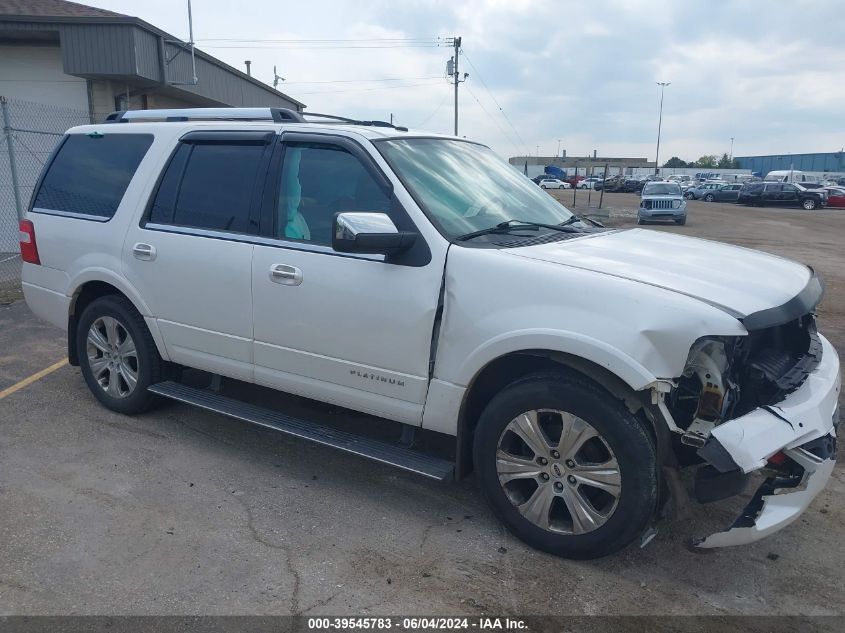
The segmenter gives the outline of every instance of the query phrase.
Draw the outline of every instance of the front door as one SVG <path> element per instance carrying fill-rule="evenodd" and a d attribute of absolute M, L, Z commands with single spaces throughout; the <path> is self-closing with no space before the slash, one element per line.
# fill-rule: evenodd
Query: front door
<path fill-rule="evenodd" d="M 401 231 L 416 229 L 377 161 L 364 148 L 349 138 L 300 133 L 283 135 L 282 156 L 268 177 L 278 184 L 270 206 L 272 232 L 266 244 L 256 244 L 252 268 L 255 380 L 260 384 L 407 423 L 420 425 L 428 386 L 430 351 L 445 262 L 445 244 L 432 248 L 420 236 L 413 248 L 393 263 L 380 256 L 339 254 L 330 247 L 334 213 L 349 211 L 387 212 Z"/>
<path fill-rule="evenodd" d="M 250 241 L 258 232 L 258 192 L 265 176 L 274 135 L 254 132 L 195 132 L 183 137 L 170 160 L 141 223 L 132 225 L 125 239 L 123 261 L 124 275 L 146 301 L 162 335 L 167 351 L 173 361 L 242 380 L 252 380 L 252 312 L 251 267 L 253 247 Z"/>

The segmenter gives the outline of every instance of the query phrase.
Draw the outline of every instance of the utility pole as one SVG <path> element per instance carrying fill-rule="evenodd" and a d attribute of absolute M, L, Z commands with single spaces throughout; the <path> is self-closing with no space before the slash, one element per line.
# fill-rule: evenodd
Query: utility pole
<path fill-rule="evenodd" d="M 732 137 L 730 138 L 731 142 L 729 159 L 732 161 L 733 155 L 733 151 L 734 137 Z"/>
<path fill-rule="evenodd" d="M 661 88 L 661 92 L 660 109 L 658 130 L 656 154 L 655 167 L 655 175 L 659 175 L 659 156 L 660 140 L 662 124 L 662 114 L 663 104 L 664 90 L 666 86 L 670 85 L 670 82 L 656 82 Z"/>
<path fill-rule="evenodd" d="M 562 139 L 559 139 L 557 140 L 558 144 L 556 157 L 559 158 L 560 156 L 560 148 Z"/>
<path fill-rule="evenodd" d="M 459 71 L 459 57 L 462 37 L 455 37 L 451 39 L 454 46 L 454 55 L 447 64 L 447 75 L 452 76 L 454 84 L 454 135 L 458 137 L 458 92 L 459 84 L 465 81 L 470 74 L 464 72 L 463 79 L 460 78 Z"/>

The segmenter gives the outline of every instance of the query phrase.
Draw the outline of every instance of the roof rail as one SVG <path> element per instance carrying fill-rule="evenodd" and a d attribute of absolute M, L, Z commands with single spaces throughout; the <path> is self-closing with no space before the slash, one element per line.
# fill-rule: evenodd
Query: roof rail
<path fill-rule="evenodd" d="M 230 107 L 220 108 L 199 108 L 115 111 L 109 114 L 104 123 L 118 123 L 164 121 L 169 122 L 210 120 L 223 121 L 272 121 L 278 123 L 290 122 L 307 123 L 305 117 L 315 117 L 327 123 L 335 122 L 352 125 L 393 128 L 399 131 L 408 131 L 408 127 L 396 126 L 388 122 L 376 120 L 359 120 L 328 114 L 295 111 L 290 109 L 274 107 L 263 108 L 257 107 L 240 108 Z"/>
<path fill-rule="evenodd" d="M 166 122 L 197 120 L 233 120 L 287 122 L 305 122 L 302 114 L 291 109 L 274 107 L 260 108 L 224 108 L 199 108 L 119 111 L 113 112 L 106 117 L 105 123 L 120 123 L 148 121 L 168 121 Z"/>
<path fill-rule="evenodd" d="M 355 125 L 379 127 L 387 127 L 402 131 L 408 131 L 408 128 L 403 126 L 397 126 L 385 121 L 375 120 L 357 120 L 335 115 L 309 112 L 302 112 L 302 116 L 316 117 L 347 124 Z"/>

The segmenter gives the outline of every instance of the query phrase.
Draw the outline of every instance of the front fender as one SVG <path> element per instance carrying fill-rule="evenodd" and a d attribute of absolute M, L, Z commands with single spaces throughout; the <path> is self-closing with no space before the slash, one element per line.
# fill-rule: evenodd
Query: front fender
<path fill-rule="evenodd" d="M 479 370 L 498 358 L 511 353 L 532 350 L 540 350 L 570 354 L 592 362 L 608 370 L 626 383 L 635 391 L 639 391 L 657 379 L 650 371 L 631 357 L 600 340 L 571 331 L 538 328 L 514 331 L 499 335 L 485 342 L 470 353 L 459 366 L 456 373 L 456 383 L 462 386 L 468 386 Z"/>

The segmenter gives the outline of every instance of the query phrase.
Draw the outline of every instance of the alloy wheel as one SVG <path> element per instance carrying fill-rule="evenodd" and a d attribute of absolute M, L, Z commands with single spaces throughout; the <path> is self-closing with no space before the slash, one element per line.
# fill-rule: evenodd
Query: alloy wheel
<path fill-rule="evenodd" d="M 598 529 L 608 521 L 617 507 L 622 487 L 622 478 L 618 462 L 610 446 L 594 427 L 584 420 L 566 411 L 545 409 L 526 411 L 509 422 L 499 437 L 496 455 L 496 465 L 499 481 L 507 497 L 523 517 L 538 527 L 557 533 L 579 535 Z"/>
<path fill-rule="evenodd" d="M 139 367 L 138 354 L 135 343 L 128 331 L 118 319 L 110 316 L 101 316 L 92 323 L 87 336 L 87 359 L 94 379 L 107 394 L 114 398 L 126 398 L 133 393 L 137 384 Z"/>

